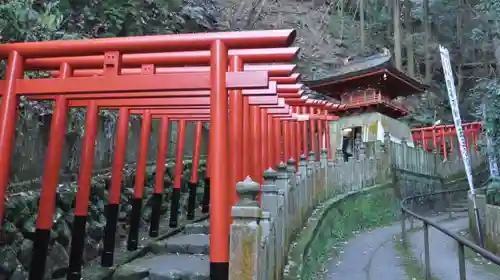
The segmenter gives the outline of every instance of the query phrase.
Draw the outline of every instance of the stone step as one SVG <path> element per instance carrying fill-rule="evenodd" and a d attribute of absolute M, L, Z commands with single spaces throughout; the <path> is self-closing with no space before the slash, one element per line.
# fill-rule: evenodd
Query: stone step
<path fill-rule="evenodd" d="M 186 225 L 184 231 L 185 234 L 209 234 L 209 222 L 207 221 L 202 221 L 204 222 L 190 224 Z"/>
<path fill-rule="evenodd" d="M 454 208 L 468 208 L 469 205 L 466 203 L 452 203 L 451 207 Z"/>
<path fill-rule="evenodd" d="M 454 213 L 463 212 L 467 212 L 468 210 L 468 208 L 464 207 L 450 207 L 452 208 L 447 208 L 447 211 L 450 212 L 456 212 Z"/>
<path fill-rule="evenodd" d="M 145 279 L 166 280 L 175 280 L 182 279 L 201 280 L 210 279 L 209 266 L 209 256 L 205 255 L 167 254 L 166 255 L 148 256 L 144 258 L 138 259 L 119 267 L 113 275 L 112 279 L 117 280 L 141 280 Z"/>
<path fill-rule="evenodd" d="M 157 254 L 183 254 L 192 255 L 209 254 L 209 235 L 203 234 L 181 234 L 156 242 L 152 246 L 152 253 Z"/>

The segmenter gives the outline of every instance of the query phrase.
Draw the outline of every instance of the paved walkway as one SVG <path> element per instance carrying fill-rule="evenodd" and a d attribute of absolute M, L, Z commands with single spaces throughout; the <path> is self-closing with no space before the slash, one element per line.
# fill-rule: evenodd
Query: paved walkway
<path fill-rule="evenodd" d="M 429 231 L 430 249 L 430 255 L 431 271 L 433 275 L 440 280 L 459 279 L 457 248 L 455 241 L 451 238 L 437 230 L 431 227 Z M 466 261 L 466 276 L 467 280 L 500 280 L 500 275 L 487 269 L 483 265 Z M 422 231 L 410 234 L 409 237 L 414 255 L 423 263 L 424 255 L 424 236 Z M 457 215 L 458 219 L 442 222 L 439 224 L 456 233 L 468 228 L 468 220 L 467 213 Z M 440 219 L 437 217 L 434 219 Z"/>
<path fill-rule="evenodd" d="M 328 269 L 328 276 L 324 279 L 331 280 L 345 279 L 354 280 L 407 280 L 406 276 L 398 255 L 394 248 L 393 237 L 399 233 L 401 228 L 399 223 L 388 227 L 375 229 L 370 232 L 364 232 L 349 240 L 338 258 L 333 259 Z"/>
<path fill-rule="evenodd" d="M 401 259 L 394 247 L 394 236 L 400 234 L 400 223 L 391 226 L 375 229 L 369 232 L 364 232 L 349 240 L 343 248 L 339 257 L 333 259 L 329 265 L 326 280 L 336 280 L 340 279 L 359 280 L 412 280 L 405 274 Z M 454 240 L 434 229 L 429 230 L 430 244 L 431 271 L 437 279 L 444 280 L 459 279 L 457 252 Z M 467 280 L 500 280 L 500 273 L 486 269 L 483 265 L 466 261 Z M 459 215 L 455 214 L 455 220 L 444 221 L 448 216 L 436 216 L 431 219 L 439 220 L 442 225 L 457 233 L 468 227 L 467 212 Z M 424 239 L 422 230 L 408 234 L 409 241 L 414 255 L 423 264 Z M 420 227 L 421 223 L 415 223 L 414 227 Z"/>

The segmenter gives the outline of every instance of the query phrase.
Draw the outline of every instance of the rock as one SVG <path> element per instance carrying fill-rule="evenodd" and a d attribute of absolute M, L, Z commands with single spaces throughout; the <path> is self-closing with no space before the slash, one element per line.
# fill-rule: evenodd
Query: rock
<path fill-rule="evenodd" d="M 52 271 L 54 271 L 65 268 L 68 266 L 69 261 L 69 257 L 67 252 L 64 247 L 60 244 L 56 242 L 55 242 L 50 251 L 48 258 L 53 265 L 51 268 Z"/>
<path fill-rule="evenodd" d="M 90 221 L 87 227 L 87 231 L 88 237 L 94 239 L 94 240 L 98 240 L 102 239 L 104 235 L 105 224 L 104 220 L 103 222 L 95 221 Z"/>
<path fill-rule="evenodd" d="M 208 220 L 199 223 L 187 224 L 185 227 L 184 233 L 187 234 L 209 234 L 209 224 Z"/>
<path fill-rule="evenodd" d="M 10 277 L 9 280 L 24 280 L 28 279 L 28 272 L 22 267 L 24 266 L 18 265 L 16 268 L 16 269 Z"/>
<path fill-rule="evenodd" d="M 9 222 L 7 222 L 3 225 L 2 230 L 2 232 L 0 232 L 0 245 L 11 245 L 21 240 L 22 240 L 23 237 L 14 224 Z"/>
<path fill-rule="evenodd" d="M 22 231 L 25 237 L 33 239 L 34 237 L 35 227 L 37 216 L 37 214 L 35 213 L 26 221 L 24 223 L 22 227 Z"/>
<path fill-rule="evenodd" d="M 203 234 L 189 234 L 185 235 L 178 235 L 164 240 L 159 242 L 160 243 L 164 242 L 167 253 L 190 254 L 209 254 L 209 235 Z"/>
<path fill-rule="evenodd" d="M 28 269 L 30 264 L 31 258 L 32 253 L 33 241 L 32 241 L 28 239 L 24 239 L 17 254 L 17 257 L 22 265 L 25 269 Z"/>
<path fill-rule="evenodd" d="M 58 235 L 57 241 L 63 246 L 66 248 L 70 245 L 69 244 L 71 237 L 71 230 L 65 218 L 63 218 L 58 221 L 55 225 L 55 230 Z"/>
<path fill-rule="evenodd" d="M 66 220 L 67 225 L 72 225 L 74 220 L 74 213 L 72 212 L 67 213 L 64 217 L 65 222 Z"/>
<path fill-rule="evenodd" d="M 1 248 L 0 249 L 0 275 L 6 275 L 7 279 L 15 271 L 19 263 L 17 259 L 17 255 L 15 250 L 10 246 L 5 246 Z"/>
<path fill-rule="evenodd" d="M 102 244 L 98 241 L 94 240 L 90 238 L 86 238 L 86 243 L 84 248 L 83 259 L 84 262 L 87 262 L 99 256 L 102 246 Z"/>
<path fill-rule="evenodd" d="M 28 191 L 24 192 L 13 194 L 6 199 L 5 207 L 6 209 L 6 216 L 7 220 L 11 222 L 15 225 L 19 225 L 23 224 L 25 220 L 29 219 L 32 213 L 36 211 L 38 198 L 39 196 L 38 194 L 32 191 Z"/>
<path fill-rule="evenodd" d="M 183 279 L 198 280 L 209 279 L 209 263 L 208 256 L 186 255 L 160 255 L 136 260 L 131 262 L 118 268 L 113 277 L 114 280 L 139 280 L 143 279 L 158 280 L 174 280 Z"/>
<path fill-rule="evenodd" d="M 75 198 L 78 187 L 76 183 L 77 182 L 69 182 L 71 183 L 60 184 L 58 188 L 57 195 L 57 206 L 64 210 L 65 211 L 71 211 L 71 209 L 73 209 Z"/>
<path fill-rule="evenodd" d="M 11 195 L 6 202 L 6 220 L 0 238 L 0 244 L 8 245 L 0 249 L 0 278 L 19 280 L 28 278 L 27 274 L 31 261 L 34 236 L 36 230 L 37 212 L 39 200 L 39 192 L 31 191 L 24 191 Z M 68 253 L 71 237 L 71 230 L 74 218 L 73 212 L 78 185 L 75 181 L 58 185 L 54 218 L 54 226 L 51 232 L 51 239 L 53 244 L 49 249 L 46 266 L 45 280 L 65 272 L 69 260 Z M 106 220 L 104 214 L 104 208 L 109 197 L 108 190 L 110 188 L 111 174 L 109 173 L 97 176 L 92 179 L 92 190 L 89 200 L 89 212 L 87 228 L 87 235 L 85 243 L 83 261 L 87 263 L 100 255 Z M 126 224 L 129 220 L 129 214 L 131 210 L 130 199 L 134 193 L 135 171 L 131 168 L 125 168 L 124 177 L 120 199 L 119 223 L 117 231 L 117 243 L 128 236 L 128 229 Z M 145 180 L 144 196 L 145 200 L 142 213 L 141 228 L 145 229 L 149 227 L 148 221 L 150 217 L 151 207 L 147 202 L 154 190 L 155 177 L 153 168 L 148 168 Z M 162 206 L 162 213 L 167 216 L 170 206 L 170 196 L 172 181 L 171 177 L 167 171 L 164 178 L 164 188 Z M 183 172 L 183 187 L 187 181 L 190 167 L 186 164 L 183 168 L 189 170 Z M 185 208 L 187 204 L 187 195 L 183 194 L 180 207 Z M 173 173 L 173 165 L 169 165 L 169 172 Z M 190 251 L 202 252 L 206 249 L 196 251 L 191 247 Z M 154 278 L 158 279 L 180 279 L 178 278 Z"/>

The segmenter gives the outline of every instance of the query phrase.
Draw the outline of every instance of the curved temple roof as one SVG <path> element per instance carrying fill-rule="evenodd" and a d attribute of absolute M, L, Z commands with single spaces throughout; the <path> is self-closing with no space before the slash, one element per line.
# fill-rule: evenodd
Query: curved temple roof
<path fill-rule="evenodd" d="M 333 72 L 330 77 L 316 80 L 303 81 L 310 89 L 338 99 L 340 94 L 354 90 L 361 87 L 369 85 L 375 87 L 382 87 L 386 95 L 393 98 L 400 96 L 407 96 L 416 93 L 422 92 L 426 90 L 427 86 L 412 78 L 397 69 L 392 63 L 390 54 L 384 53 L 357 59 Z"/>

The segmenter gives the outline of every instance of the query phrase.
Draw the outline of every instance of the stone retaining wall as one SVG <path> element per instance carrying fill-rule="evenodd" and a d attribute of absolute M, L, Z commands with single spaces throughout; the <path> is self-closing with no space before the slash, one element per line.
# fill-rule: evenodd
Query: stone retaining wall
<path fill-rule="evenodd" d="M 478 189 L 476 196 L 476 204 L 478 208 L 481 221 L 484 238 L 485 245 L 486 249 L 500 255 L 500 206 L 491 205 L 486 203 L 486 196 L 484 193 L 484 189 Z M 479 239 L 477 233 L 476 219 L 474 213 L 472 200 L 469 197 L 469 231 L 476 241 L 480 240 Z"/>
<path fill-rule="evenodd" d="M 265 175 L 265 181 L 262 187 L 262 200 L 260 206 L 255 200 L 259 193 L 258 185 L 249 178 L 236 186 L 241 201 L 232 208 L 233 221 L 230 234 L 230 251 L 229 280 L 254 279 L 258 280 L 281 279 L 293 270 L 301 272 L 300 266 L 306 262 L 307 252 L 298 250 L 300 262 L 292 262 L 285 270 L 285 275 L 282 268 L 290 249 L 294 252 L 292 243 L 297 233 L 303 229 L 304 223 L 316 219 L 314 215 L 310 217 L 314 208 L 328 199 L 339 195 L 362 191 L 375 185 L 390 182 L 395 186 L 387 197 L 398 198 L 414 191 L 416 181 L 420 184 L 419 192 L 433 192 L 443 188 L 445 179 L 453 178 L 456 172 L 461 172 L 463 163 L 458 159 L 443 161 L 437 154 L 425 152 L 421 149 L 408 146 L 403 138 L 400 144 L 391 142 L 387 133 L 383 140 L 370 146 L 370 153 L 367 157 L 365 143 L 360 143 L 355 159 L 344 162 L 341 150 L 337 151 L 335 160 L 326 160 L 326 150 L 322 152 L 320 161 L 314 161 L 314 155 L 310 153 L 308 162 L 303 155 L 299 163 L 299 169 L 295 171 L 295 162 L 292 158 L 287 165 L 279 165 L 277 175 L 274 170 L 268 170 Z M 484 161 L 483 157 L 477 156 L 472 159 L 475 166 L 479 166 Z M 420 182 L 418 174 L 428 177 L 425 182 Z M 396 175 L 398 169 L 402 175 Z M 398 184 L 402 180 L 405 184 Z"/>
<path fill-rule="evenodd" d="M 40 191 L 32 186 L 25 186 L 25 190 L 10 194 L 6 200 L 5 216 L 0 239 L 0 276 L 4 275 L 13 279 L 27 279 L 26 272 L 30 264 Z M 52 238 L 47 261 L 45 279 L 57 278 L 64 274 L 69 260 L 69 248 L 75 198 L 78 187 L 76 182 L 70 181 L 58 185 L 54 225 L 51 232 Z M 87 224 L 87 235 L 83 258 L 86 263 L 101 255 L 102 241 L 106 221 L 104 213 L 108 198 L 108 190 L 110 185 L 111 171 L 104 171 L 93 177 L 89 205 L 89 216 Z M 132 195 L 135 181 L 135 166 L 128 166 L 124 171 L 120 203 L 119 224 L 117 231 L 117 242 L 122 242 L 128 233 L 128 224 L 131 207 L 129 200 Z M 146 228 L 150 217 L 151 209 L 151 195 L 154 189 L 155 164 L 147 166 L 142 214 L 142 228 Z M 170 160 L 167 164 L 167 171 L 165 175 L 165 187 L 162 205 L 162 213 L 166 214 L 169 209 L 170 195 L 171 188 L 166 187 L 171 185 L 172 179 L 168 174 L 173 174 L 174 163 Z M 183 176 L 183 187 L 189 179 L 190 175 L 191 161 L 186 159 Z M 187 203 L 187 198 L 185 194 L 181 199 L 181 207 L 185 207 Z M 199 172 L 204 173 L 205 163 L 202 159 Z M 204 187 L 200 181 L 200 190 Z M 199 194 L 201 200 L 202 193 Z M 204 178 L 203 174 L 200 178 Z M 181 215 L 185 212 L 181 211 Z"/>

